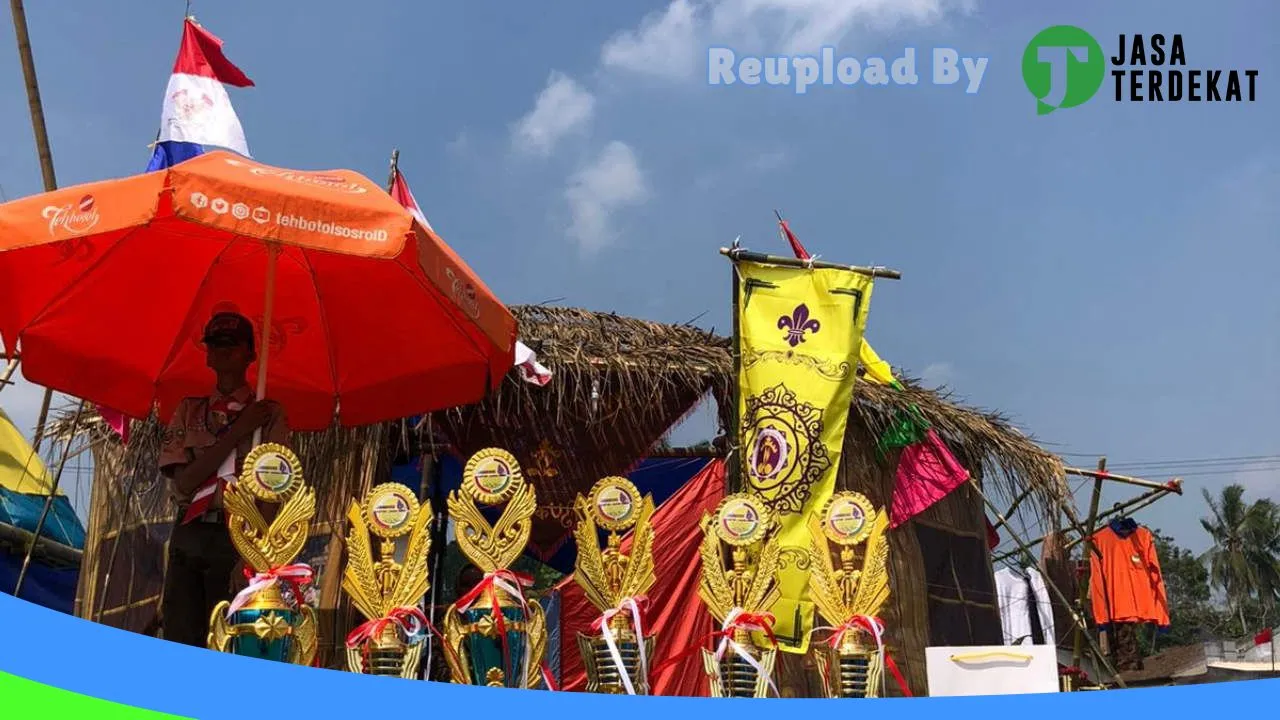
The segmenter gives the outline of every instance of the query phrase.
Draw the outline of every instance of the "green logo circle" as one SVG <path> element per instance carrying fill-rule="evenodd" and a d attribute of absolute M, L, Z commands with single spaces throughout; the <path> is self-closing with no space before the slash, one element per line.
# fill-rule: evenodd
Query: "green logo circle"
<path fill-rule="evenodd" d="M 1091 99 L 1099 90 L 1106 72 L 1106 58 L 1099 44 L 1089 33 L 1075 26 L 1061 25 L 1047 28 L 1036 35 L 1027 46 L 1022 59 L 1022 74 L 1027 88 L 1037 99 L 1037 114 L 1044 115 L 1059 109 L 1076 107 Z"/>

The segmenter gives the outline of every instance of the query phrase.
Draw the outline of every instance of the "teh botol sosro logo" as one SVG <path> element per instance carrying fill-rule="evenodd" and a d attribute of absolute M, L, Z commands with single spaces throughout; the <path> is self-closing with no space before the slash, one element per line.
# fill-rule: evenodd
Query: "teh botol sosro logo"
<path fill-rule="evenodd" d="M 1075 26 L 1059 25 L 1042 30 L 1029 42 L 1022 59 L 1022 75 L 1027 88 L 1037 99 L 1037 113 L 1041 115 L 1081 105 L 1098 93 L 1106 77 L 1109 63 L 1115 102 L 1255 102 L 1258 70 L 1188 68 L 1185 43 L 1182 34 L 1118 35 L 1117 52 L 1108 58 L 1097 41 L 1087 32 Z"/>

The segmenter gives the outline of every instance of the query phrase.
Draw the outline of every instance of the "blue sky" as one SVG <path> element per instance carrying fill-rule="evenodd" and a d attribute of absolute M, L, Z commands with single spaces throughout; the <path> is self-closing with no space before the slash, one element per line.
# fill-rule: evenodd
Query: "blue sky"
<path fill-rule="evenodd" d="M 876 288 L 867 334 L 884 358 L 976 405 L 998 409 L 1070 461 L 1089 466 L 1103 452 L 1118 472 L 1129 462 L 1280 455 L 1280 293 L 1271 275 L 1280 263 L 1280 144 L 1275 137 L 1278 5 L 1266 2 L 997 3 L 992 0 L 729 0 L 417 3 L 268 2 L 194 2 L 193 10 L 258 86 L 231 93 L 255 158 L 271 164 L 308 169 L 353 168 L 381 181 L 392 147 L 430 221 L 507 303 L 550 301 L 660 320 L 729 328 L 729 267 L 716 250 L 739 236 L 753 249 L 783 252 L 771 212 L 779 207 L 810 250 L 832 260 L 899 267 L 905 277 Z M 138 172 L 145 166 L 180 29 L 184 2 L 31 2 L 27 12 L 59 181 L 63 185 Z M 1111 53 L 1118 33 L 1182 33 L 1191 67 L 1259 69 L 1258 100 L 1250 105 L 1112 103 L 1110 82 L 1085 106 L 1040 117 L 1020 77 L 1021 52 L 1038 30 L 1060 22 L 1083 26 Z M 828 43 L 842 55 L 896 57 L 908 46 L 918 48 L 924 82 L 914 87 L 820 86 L 801 96 L 783 88 L 707 85 L 706 47 L 720 44 L 745 52 L 817 54 Z M 1199 490 L 1241 481 L 1254 497 L 1278 494 L 1280 464 L 1183 466 L 1188 496 L 1163 501 L 1139 517 L 1199 551 L 1206 547 Z M 40 178 L 12 33 L 0 33 L 0 125 L 0 185 L 8 199 L 39 191 Z M 927 57 L 936 45 L 991 59 L 978 94 L 927 83 Z M 34 421 L 40 390 L 21 385 L 0 395 L 0 402 L 25 429 Z M 714 432 L 705 412 L 679 433 L 684 439 Z M 1106 505 L 1129 493 L 1108 491 Z"/>

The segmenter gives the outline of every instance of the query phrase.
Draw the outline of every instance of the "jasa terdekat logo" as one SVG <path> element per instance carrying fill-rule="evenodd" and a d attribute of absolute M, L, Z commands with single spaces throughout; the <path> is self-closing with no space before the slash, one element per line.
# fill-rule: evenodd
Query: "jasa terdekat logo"
<path fill-rule="evenodd" d="M 1024 51 L 1021 67 L 1025 84 L 1037 101 L 1037 113 L 1041 115 L 1083 104 L 1097 95 L 1109 73 L 1113 85 L 1115 102 L 1162 103 L 1202 102 L 1221 103 L 1250 103 L 1256 100 L 1258 73 L 1257 69 L 1217 69 L 1192 66 L 1188 64 L 1187 45 L 1182 34 L 1118 35 L 1115 54 L 1106 57 L 1100 44 L 1087 32 L 1075 26 L 1060 25 L 1045 29 L 1035 36 Z"/>

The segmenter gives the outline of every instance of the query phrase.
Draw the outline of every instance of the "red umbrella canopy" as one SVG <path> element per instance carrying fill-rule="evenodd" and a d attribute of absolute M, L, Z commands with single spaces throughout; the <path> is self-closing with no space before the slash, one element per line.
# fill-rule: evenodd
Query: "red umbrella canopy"
<path fill-rule="evenodd" d="M 214 382 L 200 341 L 203 327 L 216 311 L 235 310 L 254 322 L 260 356 L 269 288 L 273 299 L 266 396 L 285 405 L 292 427 L 306 431 L 329 427 L 336 415 L 344 425 L 361 425 L 474 402 L 499 384 L 513 362 L 516 322 L 508 310 L 442 240 L 367 178 L 346 170 L 303 172 L 271 167 L 218 150 L 161 171 L 65 189 L 0 205 L 0 337 L 21 353 L 25 376 L 31 381 L 142 418 L 158 403 L 165 418 L 184 396 L 208 394 Z"/>

